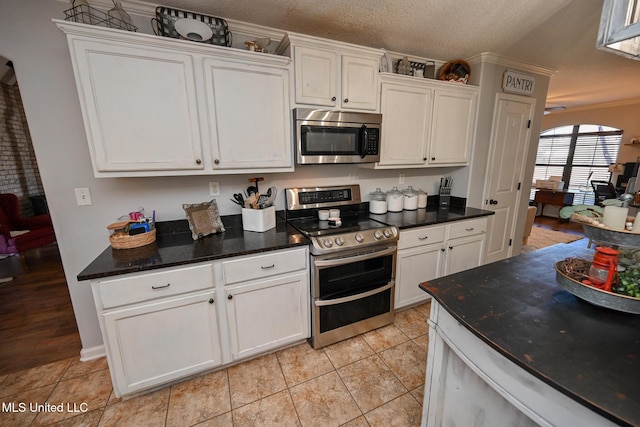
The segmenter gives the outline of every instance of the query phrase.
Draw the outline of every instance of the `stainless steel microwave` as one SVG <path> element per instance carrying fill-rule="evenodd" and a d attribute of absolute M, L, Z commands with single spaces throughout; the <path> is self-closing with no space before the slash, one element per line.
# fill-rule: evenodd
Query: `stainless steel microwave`
<path fill-rule="evenodd" d="M 382 114 L 309 109 L 305 108 L 297 108 L 292 111 L 295 125 L 297 164 L 306 164 L 372 163 L 380 160 Z"/>

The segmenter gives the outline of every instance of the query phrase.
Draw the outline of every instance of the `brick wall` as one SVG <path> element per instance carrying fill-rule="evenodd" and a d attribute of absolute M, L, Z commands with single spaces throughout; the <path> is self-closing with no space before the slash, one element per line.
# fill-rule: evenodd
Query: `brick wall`
<path fill-rule="evenodd" d="M 32 204 L 29 198 L 31 196 L 39 196 L 44 194 L 43 188 L 34 151 L 18 86 L 12 86 L 0 83 L 0 193 L 12 193 L 17 195 L 20 200 L 22 215 L 29 216 L 33 214 Z"/>

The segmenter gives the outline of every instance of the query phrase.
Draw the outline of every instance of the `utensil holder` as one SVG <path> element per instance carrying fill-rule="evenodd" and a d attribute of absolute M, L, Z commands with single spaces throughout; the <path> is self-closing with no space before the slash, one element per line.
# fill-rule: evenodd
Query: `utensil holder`
<path fill-rule="evenodd" d="M 252 209 L 242 208 L 242 215 L 243 229 L 247 231 L 264 232 L 269 230 L 275 228 L 276 224 L 275 213 L 275 205 L 264 209 Z"/>

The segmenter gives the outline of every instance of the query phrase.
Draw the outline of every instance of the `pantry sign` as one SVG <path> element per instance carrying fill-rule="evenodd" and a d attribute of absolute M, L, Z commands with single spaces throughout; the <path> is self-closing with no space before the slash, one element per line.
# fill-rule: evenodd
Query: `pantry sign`
<path fill-rule="evenodd" d="M 535 87 L 535 78 L 531 76 L 511 70 L 506 70 L 503 77 L 502 88 L 504 92 L 533 96 Z"/>

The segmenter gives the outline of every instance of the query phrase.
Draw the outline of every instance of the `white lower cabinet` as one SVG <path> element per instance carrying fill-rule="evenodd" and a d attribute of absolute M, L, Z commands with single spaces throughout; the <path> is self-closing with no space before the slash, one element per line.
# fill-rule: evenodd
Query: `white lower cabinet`
<path fill-rule="evenodd" d="M 105 332 L 108 339 L 110 356 L 109 361 L 117 396 L 124 395 L 187 376 L 222 364 L 214 291 L 182 298 L 172 298 L 168 300 L 127 309 L 111 311 L 103 315 Z"/>
<path fill-rule="evenodd" d="M 92 281 L 92 287 L 115 393 L 119 397 L 159 387 L 174 381 L 245 358 L 268 352 L 308 338 L 310 329 L 309 296 L 308 247 L 279 250 L 258 255 L 229 258 L 225 260 L 157 270 L 152 273 L 136 273 Z M 225 283 L 225 270 L 229 276 L 230 283 Z"/>
<path fill-rule="evenodd" d="M 487 226 L 487 218 L 480 218 L 471 220 L 457 221 L 444 225 L 427 226 L 400 231 L 396 267 L 396 278 L 395 305 L 396 309 L 405 307 L 429 300 L 429 295 L 418 287 L 420 283 L 482 265 Z"/>
<path fill-rule="evenodd" d="M 251 282 L 244 285 L 229 286 L 224 290 L 227 303 L 227 316 L 232 356 L 233 360 L 241 359 L 271 350 L 293 342 L 309 338 L 309 295 L 305 287 L 308 282 L 308 276 L 305 271 L 294 274 L 267 280 Z"/>

